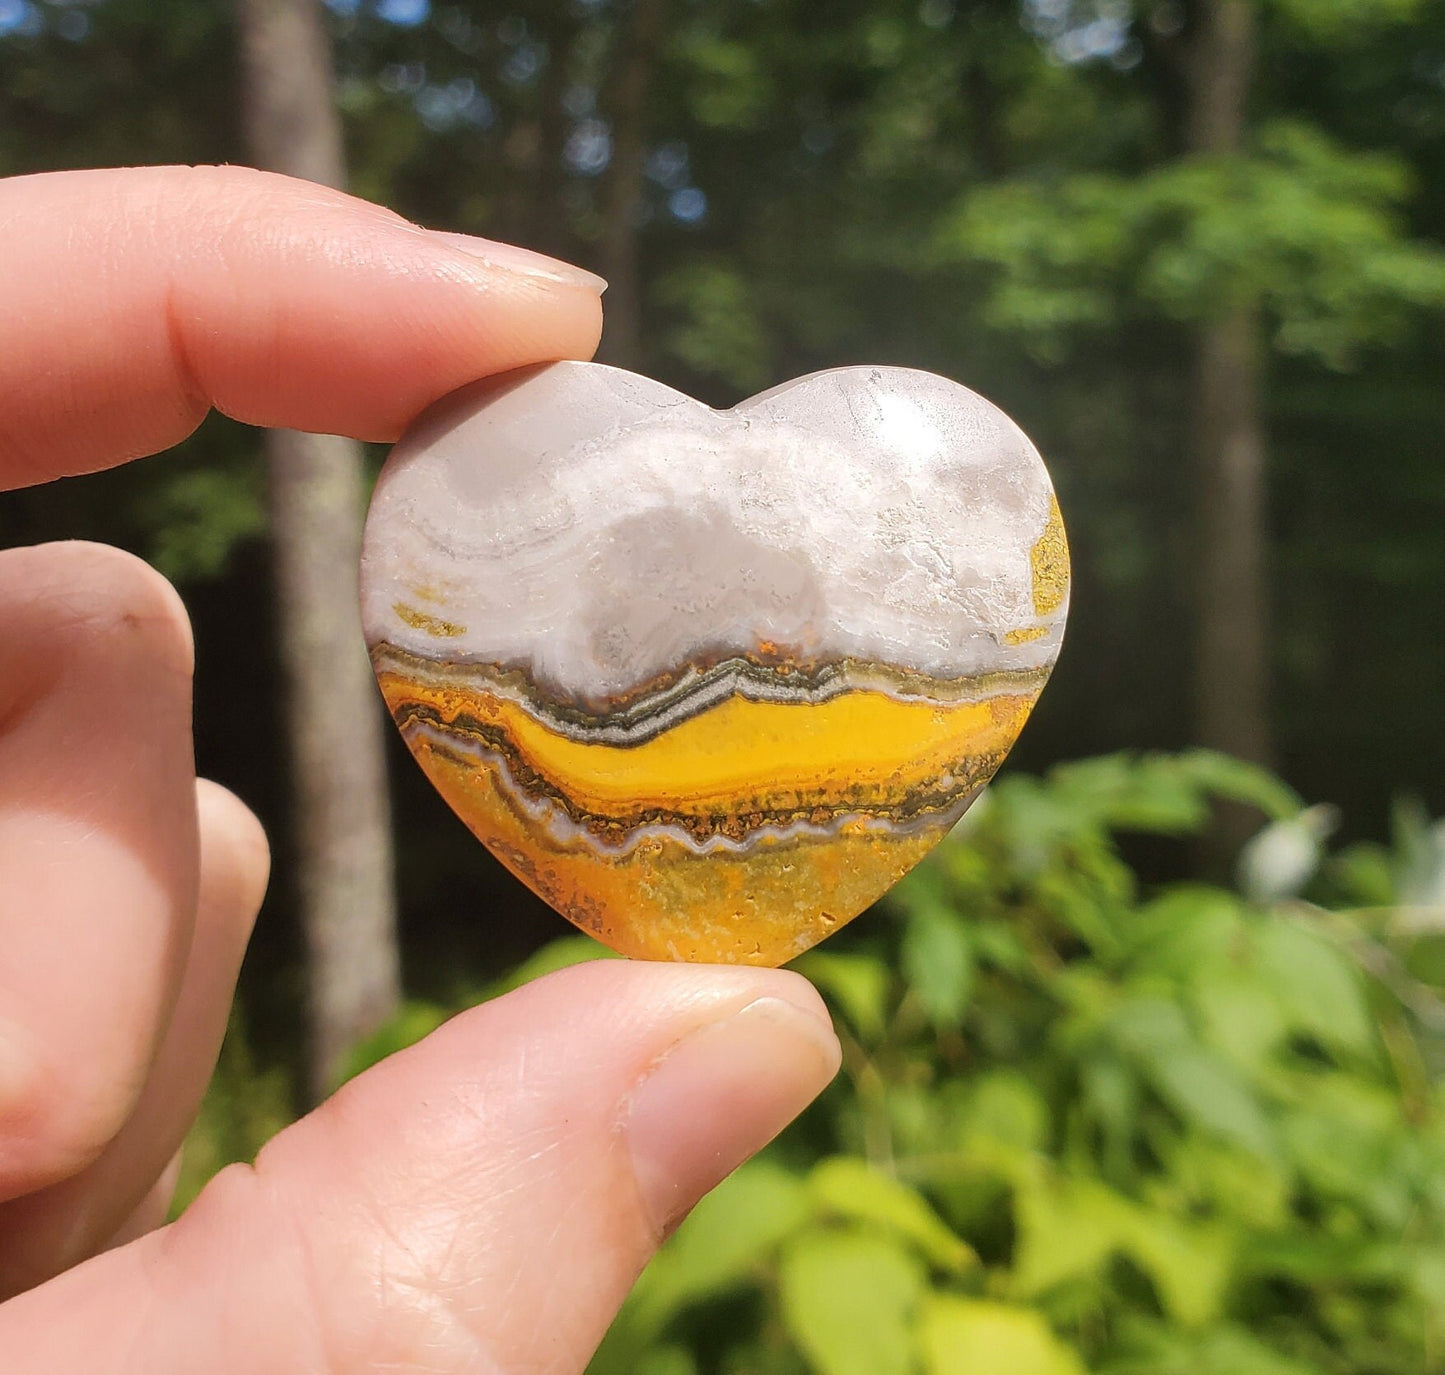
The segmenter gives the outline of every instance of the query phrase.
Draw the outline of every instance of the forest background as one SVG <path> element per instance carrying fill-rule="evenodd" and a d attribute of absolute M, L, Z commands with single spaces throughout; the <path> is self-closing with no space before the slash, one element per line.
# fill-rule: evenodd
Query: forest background
<path fill-rule="evenodd" d="M 1049 458 L 1069 527 L 1076 573 L 1069 641 L 1051 687 L 987 803 L 899 894 L 802 963 L 831 999 L 849 1049 L 843 1077 L 800 1126 L 696 1215 L 645 1279 L 597 1360 L 598 1372 L 862 1375 L 1012 1371 L 1445 1371 L 1445 1138 L 1438 1115 L 1445 966 L 1445 659 L 1445 5 L 1436 0 L 503 0 L 0 0 L 0 174 L 137 162 L 251 161 L 341 184 L 429 225 L 512 240 L 576 261 L 610 278 L 603 354 L 721 405 L 812 368 L 867 361 L 924 367 L 962 380 L 1013 413 Z M 217 1083 L 192 1144 L 187 1193 L 337 1080 L 465 1003 L 595 950 L 506 877 L 437 800 L 366 700 L 325 729 L 390 754 L 338 815 L 316 711 L 338 659 L 306 650 L 306 615 L 356 649 L 354 610 L 326 610 L 327 559 L 345 561 L 377 454 L 212 419 L 171 456 L 0 499 L 0 544 L 82 535 L 133 548 L 178 582 L 197 625 L 197 762 L 253 805 L 271 832 L 278 862 Z M 369 869 L 336 857 L 368 834 Z"/>

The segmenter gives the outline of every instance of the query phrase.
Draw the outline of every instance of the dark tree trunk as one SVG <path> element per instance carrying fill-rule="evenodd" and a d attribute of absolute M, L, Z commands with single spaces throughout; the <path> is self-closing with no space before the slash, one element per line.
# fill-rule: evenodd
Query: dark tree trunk
<path fill-rule="evenodd" d="M 641 342 L 641 282 L 639 243 L 645 183 L 648 101 L 657 49 L 666 23 L 668 0 L 634 0 L 619 24 L 613 50 L 613 78 L 604 108 L 612 124 L 612 154 L 604 200 L 605 223 L 601 251 L 601 271 L 608 281 L 606 326 L 598 356 L 604 361 L 630 367 L 638 364 Z"/>
<path fill-rule="evenodd" d="M 358 624 L 357 576 L 364 487 L 360 445 L 339 437 L 275 430 L 266 436 L 281 647 L 288 697 L 287 722 L 295 791 L 300 894 L 308 954 L 308 986 L 311 1021 L 310 1090 L 316 1098 L 327 1092 L 346 1050 L 393 1013 L 400 991 L 391 834 L 382 714 Z M 244 67 L 246 134 L 257 165 L 339 188 L 346 178 L 339 120 L 332 104 L 330 57 L 319 0 L 238 0 Z"/>
<path fill-rule="evenodd" d="M 1255 60 L 1254 6 L 1251 0 L 1199 0 L 1193 15 L 1195 25 L 1191 43 L 1189 129 L 1191 151 L 1204 154 L 1231 154 L 1242 148 Z"/>
<path fill-rule="evenodd" d="M 1265 582 L 1266 504 L 1265 454 L 1260 413 L 1258 323 L 1254 310 L 1239 307 L 1201 328 L 1195 378 L 1195 436 L 1199 463 L 1198 534 L 1201 552 L 1198 570 L 1198 620 L 1195 673 L 1196 730 L 1199 743 L 1266 765 L 1272 758 L 1268 713 L 1267 595 Z"/>
<path fill-rule="evenodd" d="M 1265 560 L 1268 515 L 1261 392 L 1260 314 L 1256 302 L 1240 299 L 1224 303 L 1220 313 L 1200 326 L 1196 342 L 1193 419 L 1198 490 L 1197 549 L 1197 624 L 1194 655 L 1194 733 L 1198 743 L 1263 765 L 1272 762 L 1269 715 L 1269 644 Z M 1198 0 L 1190 57 L 1188 148 L 1196 157 L 1229 158 L 1243 147 L 1255 57 L 1254 0 Z M 1223 807 L 1205 846 L 1205 861 L 1216 873 L 1226 866 L 1259 819 L 1244 807 Z"/>

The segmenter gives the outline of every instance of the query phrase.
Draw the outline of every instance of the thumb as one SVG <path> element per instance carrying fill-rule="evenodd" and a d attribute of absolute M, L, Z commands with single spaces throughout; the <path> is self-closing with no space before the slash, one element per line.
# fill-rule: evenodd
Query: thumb
<path fill-rule="evenodd" d="M 376 1067 L 272 1142 L 252 1167 L 235 1166 L 218 1176 L 177 1224 L 102 1256 L 0 1307 L 0 1345 L 9 1375 L 85 1370 L 90 1375 L 355 1373 L 423 1369 L 435 1375 L 569 1375 L 582 1370 L 630 1285 L 661 1239 L 698 1197 L 779 1131 L 835 1074 L 840 1053 L 820 998 L 801 978 L 785 971 L 604 961 L 563 971 L 454 1019 L 424 1042 Z"/>

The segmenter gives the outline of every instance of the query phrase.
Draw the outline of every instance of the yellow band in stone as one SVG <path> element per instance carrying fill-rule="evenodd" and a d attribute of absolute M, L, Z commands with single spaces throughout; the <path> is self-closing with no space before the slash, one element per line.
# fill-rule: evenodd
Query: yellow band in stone
<path fill-rule="evenodd" d="M 858 688 L 816 701 L 775 702 L 729 696 L 634 745 L 582 740 L 540 719 L 533 705 L 495 693 L 482 670 L 464 687 L 465 665 L 428 675 L 418 663 L 409 674 L 382 668 L 378 676 L 391 712 L 446 800 L 504 863 L 578 924 L 626 953 L 643 957 L 781 963 L 872 902 L 931 847 L 1007 752 L 1037 698 L 1038 687 L 1015 685 L 979 700 L 931 701 Z"/>
<path fill-rule="evenodd" d="M 652 811 L 699 816 L 825 810 L 897 815 L 911 797 L 947 798 L 980 780 L 980 766 L 989 772 L 1011 745 L 1033 705 L 1038 692 L 1004 692 L 980 702 L 938 703 L 855 690 L 817 703 L 756 702 L 733 696 L 638 745 L 625 747 L 576 739 L 547 726 L 519 703 L 483 690 L 470 691 L 383 671 L 379 678 L 387 703 L 404 730 L 410 720 L 427 720 L 444 735 L 490 741 L 569 801 L 569 812 L 616 819 Z"/>

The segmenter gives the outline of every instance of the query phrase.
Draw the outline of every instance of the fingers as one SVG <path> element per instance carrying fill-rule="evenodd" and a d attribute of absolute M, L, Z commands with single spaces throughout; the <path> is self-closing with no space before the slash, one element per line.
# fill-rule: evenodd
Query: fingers
<path fill-rule="evenodd" d="M 276 1139 L 250 1171 L 237 1166 L 218 1177 L 179 1223 L 90 1262 L 0 1308 L 0 1342 L 11 1375 L 78 1369 L 97 1375 L 327 1371 L 331 1375 L 409 1368 L 447 1375 L 485 1371 L 569 1375 L 580 1372 L 636 1274 L 681 1212 L 796 1114 L 836 1071 L 838 1047 L 817 994 L 788 971 L 607 962 L 569 969 L 473 1011 L 349 1085 L 320 1110 Z"/>
<path fill-rule="evenodd" d="M 198 784 L 201 848 L 200 884 L 194 933 L 179 995 L 154 1064 L 126 1123 L 86 1169 L 45 1189 L 0 1204 L 0 1298 L 31 1287 L 94 1253 L 128 1227 L 128 1239 L 164 1222 L 175 1176 L 165 1177 L 168 1162 L 174 1161 L 206 1088 L 224 1033 L 235 983 L 249 935 L 265 891 L 269 865 L 267 844 L 259 823 L 240 801 L 220 786 L 203 781 Z"/>
<path fill-rule="evenodd" d="M 102 545 L 62 544 L 0 552 L 0 1009 L 0 1199 L 15 1197 L 76 1173 L 95 1158 L 132 1112 L 170 1015 L 188 952 L 197 893 L 198 841 L 190 726 L 191 642 L 184 610 L 170 585 L 138 560 Z"/>
<path fill-rule="evenodd" d="M 314 185 L 245 167 L 125 169 L 47 174 L 0 181 L 0 301 L 4 301 L 5 347 L 0 352 L 0 489 L 98 469 L 167 447 L 189 434 L 211 406 L 249 423 L 390 440 L 430 401 L 477 377 L 553 358 L 591 356 L 600 331 L 600 279 L 506 246 L 425 231 L 380 208 Z"/>

